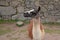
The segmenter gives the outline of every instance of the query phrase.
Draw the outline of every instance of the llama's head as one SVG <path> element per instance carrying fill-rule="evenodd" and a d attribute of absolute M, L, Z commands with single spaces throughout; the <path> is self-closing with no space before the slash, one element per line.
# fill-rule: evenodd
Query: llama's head
<path fill-rule="evenodd" d="M 38 13 L 40 11 L 40 7 L 39 5 L 38 9 L 34 10 L 36 9 L 34 9 L 24 12 L 24 17 L 35 17 Z"/>

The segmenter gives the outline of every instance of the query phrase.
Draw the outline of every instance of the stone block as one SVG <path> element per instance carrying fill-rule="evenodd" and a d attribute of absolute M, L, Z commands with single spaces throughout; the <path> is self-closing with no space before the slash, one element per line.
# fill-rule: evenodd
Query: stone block
<path fill-rule="evenodd" d="M 10 5 L 15 8 L 16 7 L 20 4 L 19 3 L 18 1 L 14 1 L 10 2 Z"/>
<path fill-rule="evenodd" d="M 11 19 L 11 15 L 14 14 L 16 14 L 16 10 L 9 6 L 10 7 L 0 7 L 0 12 L 1 14 L 3 19 Z"/>
<path fill-rule="evenodd" d="M 18 19 L 18 15 L 13 15 L 12 18 L 12 20 L 17 20 Z"/>
<path fill-rule="evenodd" d="M 8 2 L 3 0 L 0 0 L 0 6 L 9 6 Z"/>
<path fill-rule="evenodd" d="M 0 7 L 0 11 L 1 15 L 10 15 L 15 14 L 16 10 L 9 6 L 10 7 Z"/>
<path fill-rule="evenodd" d="M 17 7 L 18 14 L 19 13 L 25 12 L 24 11 L 24 7 L 21 6 Z"/>
<path fill-rule="evenodd" d="M 18 19 L 21 20 L 25 20 L 26 19 L 23 15 L 23 13 L 18 13 Z"/>

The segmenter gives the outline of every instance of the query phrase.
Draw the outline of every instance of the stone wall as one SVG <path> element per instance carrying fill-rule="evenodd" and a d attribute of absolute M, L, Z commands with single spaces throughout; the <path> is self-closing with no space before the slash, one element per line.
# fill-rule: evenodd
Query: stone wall
<path fill-rule="evenodd" d="M 46 18 L 45 17 L 46 21 L 56 22 L 60 22 L 60 0 L 40 0 L 40 4 L 42 8 L 42 10 Z"/>
<path fill-rule="evenodd" d="M 60 22 L 60 0 L 0 0 L 0 14 L 3 15 L 10 15 L 15 14 L 19 15 L 15 18 L 22 19 L 24 19 L 22 20 L 27 19 L 23 17 L 22 13 L 27 10 L 29 10 L 33 8 L 38 8 L 36 7 L 41 6 L 40 17 L 41 17 L 41 21 L 44 22 Z"/>

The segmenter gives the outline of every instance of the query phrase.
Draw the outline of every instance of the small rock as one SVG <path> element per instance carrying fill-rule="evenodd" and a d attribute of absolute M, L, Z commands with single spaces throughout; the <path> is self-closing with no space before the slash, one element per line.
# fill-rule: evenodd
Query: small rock
<path fill-rule="evenodd" d="M 18 26 L 23 26 L 25 24 L 23 22 L 19 21 L 15 24 Z"/>

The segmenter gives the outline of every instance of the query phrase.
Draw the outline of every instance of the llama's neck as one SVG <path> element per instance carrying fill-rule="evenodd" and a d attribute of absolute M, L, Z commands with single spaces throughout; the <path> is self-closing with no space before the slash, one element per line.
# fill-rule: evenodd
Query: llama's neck
<path fill-rule="evenodd" d="M 40 18 L 34 18 L 33 21 L 33 27 L 37 27 L 37 26 L 40 27 L 40 22 Z M 38 25 L 39 25 L 39 26 L 38 26 Z"/>
<path fill-rule="evenodd" d="M 41 35 L 40 24 L 40 18 L 36 19 L 33 19 L 33 27 L 32 31 L 33 37 L 34 40 L 41 40 Z"/>

